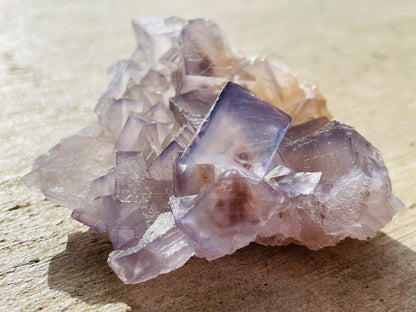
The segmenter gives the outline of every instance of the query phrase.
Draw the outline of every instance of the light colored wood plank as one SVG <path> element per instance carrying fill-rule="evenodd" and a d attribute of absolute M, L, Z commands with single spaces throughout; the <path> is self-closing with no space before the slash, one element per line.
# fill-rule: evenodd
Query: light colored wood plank
<path fill-rule="evenodd" d="M 81 1 L 24 0 L 20 1 L 5 0 L 0 3 L 0 270 L 1 307 L 7 311 L 63 310 L 78 311 L 343 311 L 414 311 L 416 307 L 415 289 L 416 285 L 416 178 L 416 70 L 416 5 L 414 1 L 261 1 L 211 1 L 208 6 L 205 1 L 125 1 L 121 4 L 107 0 L 98 3 Z M 395 194 L 408 206 L 371 241 L 347 240 L 335 247 L 313 252 L 298 246 L 267 248 L 253 244 L 232 255 L 211 262 L 192 258 L 183 268 L 140 285 L 126 286 L 119 281 L 107 266 L 105 259 L 112 248 L 105 236 L 96 234 L 71 219 L 69 211 L 43 200 L 40 195 L 25 188 L 19 178 L 27 172 L 36 156 L 46 151 L 63 137 L 73 133 L 94 120 L 92 108 L 106 84 L 105 70 L 112 62 L 129 56 L 135 45 L 129 19 L 138 14 L 177 15 L 187 18 L 205 17 L 214 19 L 227 34 L 232 45 L 246 53 L 280 53 L 296 73 L 319 86 L 328 99 L 329 107 L 335 118 L 354 126 L 382 151 L 390 172 Z"/>

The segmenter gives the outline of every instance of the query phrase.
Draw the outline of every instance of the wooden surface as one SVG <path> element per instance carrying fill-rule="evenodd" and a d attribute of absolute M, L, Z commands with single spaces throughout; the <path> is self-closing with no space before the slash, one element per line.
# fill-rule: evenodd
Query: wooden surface
<path fill-rule="evenodd" d="M 103 1 L 1 0 L 0 5 L 0 236 L 0 311 L 220 311 L 416 311 L 416 89 L 416 1 L 373 1 L 168 1 Z M 381 150 L 390 173 L 395 193 L 407 207 L 373 239 L 366 241 L 346 240 L 337 246 L 314 252 L 298 246 L 269 248 L 253 244 L 232 255 L 211 262 L 193 258 L 181 269 L 142 284 L 130 286 L 123 285 L 106 264 L 106 256 L 112 249 L 105 235 L 98 235 L 70 218 L 70 211 L 43 200 L 41 195 L 26 188 L 19 178 L 29 171 L 35 157 L 46 151 L 62 137 L 70 135 L 94 120 L 92 109 L 107 83 L 106 68 L 115 61 L 130 56 L 135 44 L 129 18 L 140 14 L 177 15 L 187 18 L 206 17 L 214 19 L 224 30 L 233 46 L 246 53 L 279 53 L 299 76 L 316 84 L 327 97 L 330 110 L 337 119 L 355 127 Z"/>

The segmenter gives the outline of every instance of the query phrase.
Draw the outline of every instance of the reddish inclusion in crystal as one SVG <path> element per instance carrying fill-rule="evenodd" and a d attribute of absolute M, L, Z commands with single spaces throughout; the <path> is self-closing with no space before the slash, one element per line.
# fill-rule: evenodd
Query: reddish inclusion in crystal
<path fill-rule="evenodd" d="M 248 222 L 252 224 L 257 224 L 259 220 L 256 215 L 256 200 L 246 182 L 244 178 L 237 177 L 225 182 L 223 182 L 216 184 L 214 194 L 217 196 L 214 211 L 212 215 L 213 220 L 220 226 L 223 227 L 233 226 L 240 223 Z"/>
<path fill-rule="evenodd" d="M 236 153 L 236 155 L 234 158 L 235 161 L 239 163 L 245 168 L 249 170 L 250 170 L 252 166 L 251 163 L 253 160 L 253 156 L 243 147 L 242 147 L 240 152 L 239 149 Z"/>

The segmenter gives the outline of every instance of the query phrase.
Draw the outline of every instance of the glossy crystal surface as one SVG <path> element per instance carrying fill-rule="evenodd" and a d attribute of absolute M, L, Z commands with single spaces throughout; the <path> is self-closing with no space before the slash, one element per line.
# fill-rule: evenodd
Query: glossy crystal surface
<path fill-rule="evenodd" d="M 313 249 L 334 245 L 347 236 L 362 239 L 374 236 L 404 205 L 392 195 L 390 180 L 380 153 L 353 128 L 330 119 L 325 100 L 316 87 L 300 82 L 281 59 L 274 57 L 244 57 L 234 54 L 221 30 L 212 21 L 200 19 L 188 21 L 178 18 L 146 17 L 134 18 L 133 25 L 138 47 L 129 60 L 122 60 L 109 68 L 110 84 L 96 105 L 97 123 L 62 141 L 36 160 L 32 170 L 24 179 L 27 185 L 38 187 L 48 199 L 73 210 L 72 216 L 98 232 L 106 232 L 115 249 L 109 256 L 108 263 L 117 275 L 126 283 L 142 282 L 180 267 L 193 255 L 211 260 L 231 253 L 253 241 L 267 245 L 301 244 Z"/>

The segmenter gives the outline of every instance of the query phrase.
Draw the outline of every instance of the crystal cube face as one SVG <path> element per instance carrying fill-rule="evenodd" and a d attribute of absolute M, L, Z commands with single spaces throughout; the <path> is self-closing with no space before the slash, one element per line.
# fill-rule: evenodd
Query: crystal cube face
<path fill-rule="evenodd" d="M 180 160 L 179 164 L 203 164 L 210 163 L 215 164 L 220 173 L 229 168 L 235 168 L 242 171 L 250 177 L 258 180 L 263 177 L 291 121 L 291 117 L 282 111 L 257 97 L 248 90 L 232 82 L 228 82 L 223 89 L 204 122 Z"/>

